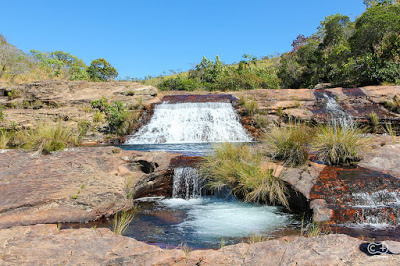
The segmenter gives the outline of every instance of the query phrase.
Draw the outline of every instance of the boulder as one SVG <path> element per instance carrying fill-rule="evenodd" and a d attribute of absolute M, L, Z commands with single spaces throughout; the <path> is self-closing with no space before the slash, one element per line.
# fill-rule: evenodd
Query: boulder
<path fill-rule="evenodd" d="M 133 200 L 140 191 L 140 196 L 153 195 L 167 195 L 172 194 L 170 185 L 171 181 L 167 174 L 171 159 L 177 155 L 164 152 L 146 152 L 124 151 L 114 147 L 87 147 L 85 148 L 75 148 L 46 155 L 42 155 L 36 152 L 27 152 L 19 150 L 3 150 L 0 154 L 0 228 L 6 228 L 17 225 L 26 225 L 42 223 L 75 222 L 84 222 L 112 215 L 118 211 L 133 208 Z M 146 190 L 146 184 L 151 181 L 152 192 Z"/>
<path fill-rule="evenodd" d="M 21 226 L 0 230 L 0 265 L 7 265 L 253 265 L 398 265 L 400 261 L 400 256 L 386 254 L 377 256 L 369 256 L 361 251 L 361 247 L 365 242 L 345 235 L 335 234 L 312 237 L 298 237 L 284 238 L 251 244 L 242 243 L 224 247 L 218 250 L 191 250 L 190 248 L 166 250 L 140 242 L 134 239 L 118 235 L 105 228 L 75 229 L 58 230 L 56 225 L 37 225 L 33 226 Z M 400 242 L 386 241 L 390 251 L 398 250 Z"/>

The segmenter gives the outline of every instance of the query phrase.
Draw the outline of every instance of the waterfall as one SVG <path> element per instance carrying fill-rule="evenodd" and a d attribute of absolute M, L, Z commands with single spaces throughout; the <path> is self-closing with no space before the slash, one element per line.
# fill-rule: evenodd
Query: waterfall
<path fill-rule="evenodd" d="M 199 180 L 199 174 L 196 168 L 190 167 L 179 167 L 174 169 L 173 184 L 173 193 L 172 198 L 181 198 L 185 199 L 196 198 L 201 196 L 201 186 Z"/>
<path fill-rule="evenodd" d="M 358 223 L 362 225 L 385 226 L 392 225 L 396 226 L 399 224 L 400 210 L 400 192 L 395 191 L 393 192 L 386 190 L 381 190 L 376 192 L 364 193 L 366 192 L 352 194 L 352 200 L 355 205 L 351 207 L 361 210 L 356 214 L 358 217 Z"/>
<path fill-rule="evenodd" d="M 239 118 L 231 103 L 227 102 L 204 102 L 194 103 L 190 102 L 182 103 L 173 103 L 163 102 L 155 107 L 153 116 L 148 124 L 143 127 L 127 140 L 126 144 L 157 144 L 166 143 L 168 144 L 191 143 L 228 142 L 248 142 L 252 140 L 240 123 Z"/>
<path fill-rule="evenodd" d="M 325 104 L 325 108 L 331 119 L 330 123 L 331 122 L 333 126 L 340 126 L 343 128 L 354 125 L 353 124 L 353 120 L 352 116 L 345 112 L 344 110 L 337 102 L 334 97 L 329 97 L 325 92 L 322 94 Z"/>

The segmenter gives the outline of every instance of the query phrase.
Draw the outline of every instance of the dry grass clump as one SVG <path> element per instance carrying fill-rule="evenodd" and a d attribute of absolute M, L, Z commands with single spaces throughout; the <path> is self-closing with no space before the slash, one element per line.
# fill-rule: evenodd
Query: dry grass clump
<path fill-rule="evenodd" d="M 8 144 L 11 139 L 11 135 L 4 129 L 0 129 L 0 149 L 6 149 L 8 146 Z"/>
<path fill-rule="evenodd" d="M 313 141 L 312 146 L 313 149 L 320 160 L 329 164 L 330 165 L 351 165 L 361 160 L 360 156 L 367 146 L 369 138 L 364 137 L 365 130 L 352 126 L 340 127 L 342 126 L 319 126 L 317 133 Z"/>
<path fill-rule="evenodd" d="M 242 107 L 242 112 L 246 115 L 252 116 L 258 113 L 259 109 L 257 102 L 254 98 L 249 98 L 241 97 L 240 96 L 238 104 Z"/>
<path fill-rule="evenodd" d="M 45 154 L 48 153 L 60 150 L 77 145 L 78 139 L 73 132 L 70 127 L 65 127 L 61 124 L 53 125 L 49 125 L 44 123 L 40 123 L 37 128 L 22 131 L 19 137 L 22 143 L 24 143 L 23 147 L 27 149 L 38 150 Z"/>
<path fill-rule="evenodd" d="M 284 161 L 286 165 L 291 166 L 296 166 L 303 165 L 309 159 L 308 146 L 312 137 L 312 129 L 301 123 L 296 123 L 296 124 L 283 127 L 274 127 L 264 136 L 264 140 L 267 144 L 269 148 L 272 152 L 272 158 L 280 161 Z"/>
<path fill-rule="evenodd" d="M 112 231 L 116 234 L 121 235 L 125 232 L 127 228 L 133 219 L 135 214 L 135 211 L 133 210 L 129 211 L 123 211 L 115 214 L 113 222 L 113 227 Z"/>
<path fill-rule="evenodd" d="M 228 143 L 215 146 L 215 152 L 205 157 L 201 167 L 201 172 L 207 183 L 207 187 L 211 190 L 216 191 L 226 187 L 230 189 L 234 195 L 248 202 L 265 202 L 271 204 L 280 204 L 288 207 L 287 193 L 287 189 L 283 181 L 279 178 L 277 173 L 273 169 L 273 167 L 261 167 L 264 159 L 261 153 L 252 150 L 247 146 L 238 146 Z"/>

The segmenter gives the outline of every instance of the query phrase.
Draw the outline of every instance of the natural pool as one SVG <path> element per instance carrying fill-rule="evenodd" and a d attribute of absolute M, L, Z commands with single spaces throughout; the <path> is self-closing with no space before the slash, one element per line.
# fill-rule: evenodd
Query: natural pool
<path fill-rule="evenodd" d="M 146 198 L 136 200 L 138 212 L 124 235 L 129 236 L 141 241 L 165 247 L 174 247 L 185 244 L 193 248 L 219 248 L 222 242 L 227 245 L 247 241 L 252 234 L 273 238 L 291 234 L 298 234 L 301 226 L 299 219 L 291 214 L 283 212 L 281 207 L 261 205 L 240 202 L 232 197 L 228 199 L 210 196 L 186 200 L 180 199 Z"/>

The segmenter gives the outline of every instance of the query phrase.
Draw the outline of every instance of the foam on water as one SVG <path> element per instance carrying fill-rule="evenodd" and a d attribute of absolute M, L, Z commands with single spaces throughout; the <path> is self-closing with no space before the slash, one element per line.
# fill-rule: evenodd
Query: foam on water
<path fill-rule="evenodd" d="M 172 143 L 198 143 L 221 142 L 248 142 L 252 140 L 240 123 L 239 118 L 231 103 L 223 102 L 184 103 L 173 103 L 163 102 L 155 107 L 153 116 L 148 124 L 144 126 L 137 132 L 127 140 L 126 144 L 149 144 Z"/>
<path fill-rule="evenodd" d="M 293 221 L 290 214 L 282 213 L 279 207 L 244 203 L 234 200 L 228 201 L 211 197 L 205 197 L 201 198 L 187 200 L 179 199 L 165 199 L 160 203 L 173 209 L 185 209 L 187 214 L 185 221 L 176 226 L 182 231 L 193 231 L 194 234 L 203 239 L 213 240 L 222 238 L 237 237 L 247 237 L 253 233 L 270 235 L 275 229 L 283 227 Z"/>

